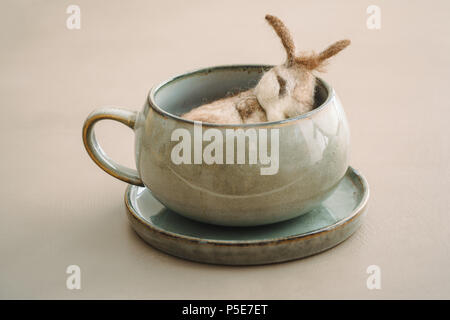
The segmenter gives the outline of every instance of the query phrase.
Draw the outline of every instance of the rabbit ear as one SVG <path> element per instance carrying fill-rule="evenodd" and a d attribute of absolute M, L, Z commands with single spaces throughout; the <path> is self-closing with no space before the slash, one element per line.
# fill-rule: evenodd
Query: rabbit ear
<path fill-rule="evenodd" d="M 319 62 L 322 62 L 335 55 L 344 49 L 349 45 L 350 45 L 351 41 L 346 39 L 347 40 L 341 40 L 336 42 L 320 53 L 317 58 L 318 58 Z"/>
<path fill-rule="evenodd" d="M 265 18 L 275 31 L 280 38 L 283 45 L 286 51 L 287 55 L 287 66 L 289 67 L 293 65 L 295 60 L 295 46 L 289 31 L 282 21 L 278 18 L 274 16 L 267 14 Z"/>
<path fill-rule="evenodd" d="M 326 63 L 326 60 L 335 55 L 345 48 L 351 43 L 350 40 L 342 40 L 336 42 L 320 53 L 318 54 L 313 53 L 308 55 L 302 55 L 295 58 L 295 62 L 300 65 L 309 70 L 324 71 L 324 67 Z"/>

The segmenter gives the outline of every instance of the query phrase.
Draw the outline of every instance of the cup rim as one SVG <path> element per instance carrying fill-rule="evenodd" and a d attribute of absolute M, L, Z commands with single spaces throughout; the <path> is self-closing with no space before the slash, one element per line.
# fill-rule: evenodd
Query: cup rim
<path fill-rule="evenodd" d="M 186 119 L 174 114 L 170 113 L 159 107 L 155 100 L 155 96 L 158 91 L 165 86 L 175 81 L 186 78 L 199 73 L 210 73 L 218 70 L 231 69 L 259 68 L 266 71 L 275 66 L 274 65 L 256 64 L 233 64 L 231 65 L 222 65 L 196 69 L 170 78 L 167 80 L 162 82 L 155 86 L 150 90 L 144 110 L 145 114 L 147 114 L 149 106 L 156 112 L 163 116 L 171 118 L 174 120 L 194 125 L 196 123 L 201 123 L 203 127 L 234 127 L 239 128 L 262 127 L 291 124 L 308 118 L 324 110 L 335 95 L 335 91 L 329 84 L 319 77 L 315 77 L 327 91 L 327 96 L 324 102 L 319 106 L 308 112 L 295 117 L 290 118 L 277 121 L 256 123 L 238 124 L 227 124 L 203 122 Z"/>

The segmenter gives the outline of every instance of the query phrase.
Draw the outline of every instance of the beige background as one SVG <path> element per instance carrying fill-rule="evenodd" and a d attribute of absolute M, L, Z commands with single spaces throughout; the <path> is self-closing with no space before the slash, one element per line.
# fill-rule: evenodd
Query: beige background
<path fill-rule="evenodd" d="M 450 184 L 449 73 L 450 51 L 450 6 L 448 1 L 318 1 L 261 1 L 244 4 L 240 1 L 60 1 L 0 1 L 0 145 L 1 149 L 0 262 L 0 298 L 160 298 L 211 299 L 248 298 L 450 298 L 449 196 Z M 111 104 L 139 111 L 151 86 L 176 74 L 200 67 L 237 63 L 280 63 L 285 58 L 280 43 L 263 19 L 266 12 L 282 17 L 292 31 L 300 50 L 319 50 L 336 40 L 349 37 L 354 43 L 334 60 L 323 77 L 335 87 L 345 107 L 352 132 L 351 163 L 367 177 L 371 187 L 368 216 L 362 228 L 349 240 L 332 250 L 300 261 L 257 267 L 230 267 L 205 265 L 181 260 L 155 250 L 143 243 L 129 227 L 124 212 L 123 195 L 126 185 L 102 172 L 87 156 L 81 141 L 81 124 L 92 109 Z M 100 124 L 97 131 L 101 142 L 112 157 L 125 164 L 133 166 L 133 133 L 124 126 L 109 122 Z M 66 290 L 66 266 L 78 264 L 82 271 L 82 290 Z M 66 7 L 73 2 L 81 7 L 81 30 L 70 31 L 66 27 Z M 379 264 L 382 274 L 382 290 L 366 289 L 366 267 Z M 368 30 L 366 8 L 371 4 L 378 4 L 383 12 L 381 30 Z"/>

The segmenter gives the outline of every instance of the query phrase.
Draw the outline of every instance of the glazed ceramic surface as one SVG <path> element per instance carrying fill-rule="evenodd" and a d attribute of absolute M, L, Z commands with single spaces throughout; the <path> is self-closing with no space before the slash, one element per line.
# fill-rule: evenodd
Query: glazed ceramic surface
<path fill-rule="evenodd" d="M 239 265 L 262 264 L 279 262 L 302 258 L 323 251 L 338 244 L 346 239 L 360 226 L 369 196 L 369 189 L 364 177 L 350 167 L 347 173 L 338 186 L 334 193 L 321 205 L 310 212 L 297 218 L 282 222 L 265 226 L 249 227 L 232 227 L 214 226 L 194 221 L 183 217 L 169 210 L 156 200 L 147 188 L 131 186 L 126 189 L 125 200 L 128 217 L 133 228 L 147 243 L 170 254 L 187 259 L 201 262 L 232 265 Z"/>
<path fill-rule="evenodd" d="M 272 152 L 277 151 L 277 173 L 263 176 L 261 169 L 269 166 L 259 161 L 255 165 L 248 162 L 241 164 L 192 164 L 174 164 L 171 151 L 180 142 L 172 140 L 173 131 L 184 128 L 193 138 L 196 134 L 194 122 L 180 118 L 180 115 L 199 105 L 222 97 L 229 93 L 248 89 L 256 84 L 268 66 L 225 66 L 196 71 L 174 78 L 152 89 L 142 111 L 138 113 L 117 109 L 101 109 L 90 115 L 85 124 L 83 135 L 87 150 L 96 163 L 109 174 L 129 183 L 148 187 L 156 198 L 168 208 L 191 219 L 212 224 L 231 226 L 253 226 L 283 221 L 304 214 L 319 205 L 332 193 L 344 175 L 348 167 L 349 130 L 343 109 L 333 89 L 320 79 L 317 84 L 315 99 L 316 108 L 310 112 L 295 118 L 270 123 L 235 125 L 202 124 L 202 130 L 214 129 L 226 137 L 229 131 L 256 129 L 257 133 L 266 130 L 268 138 L 275 130 L 279 137 L 278 146 L 269 138 L 267 148 Z M 111 119 L 119 121 L 134 129 L 136 137 L 135 142 L 137 171 L 120 166 L 106 156 L 97 143 L 93 131 L 93 125 L 101 119 Z M 250 143 L 246 143 L 246 161 L 249 156 Z M 224 138 L 221 149 L 226 150 L 226 142 Z M 202 149 L 211 142 L 202 141 Z M 192 145 L 192 155 L 196 151 Z"/>

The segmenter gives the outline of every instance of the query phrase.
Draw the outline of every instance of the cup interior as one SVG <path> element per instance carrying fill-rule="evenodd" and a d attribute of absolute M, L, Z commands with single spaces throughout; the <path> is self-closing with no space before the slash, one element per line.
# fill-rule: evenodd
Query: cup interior
<path fill-rule="evenodd" d="M 273 66 L 259 65 L 241 66 L 225 66 L 203 69 L 182 75 L 174 78 L 153 89 L 150 95 L 150 103 L 155 107 L 176 118 L 196 107 L 209 102 L 247 90 L 256 86 L 265 71 L 269 70 Z M 319 78 L 316 84 L 314 110 L 324 104 L 328 97 L 329 93 L 328 86 Z"/>

